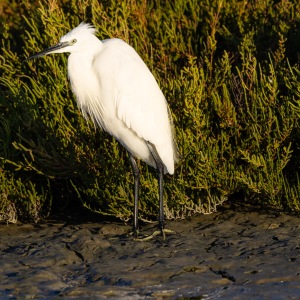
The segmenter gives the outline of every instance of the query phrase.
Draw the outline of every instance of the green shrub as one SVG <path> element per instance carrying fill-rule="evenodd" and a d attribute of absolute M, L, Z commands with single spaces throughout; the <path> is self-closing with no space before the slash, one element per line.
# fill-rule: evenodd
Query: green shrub
<path fill-rule="evenodd" d="M 133 179 L 125 150 L 107 134 L 98 130 L 84 120 L 77 107 L 67 79 L 67 55 L 52 55 L 35 61 L 23 62 L 29 55 L 56 43 L 60 37 L 84 20 L 97 25 L 99 39 L 114 37 L 123 38 L 137 50 L 157 79 L 172 110 L 181 158 L 174 176 L 167 176 L 165 188 L 167 218 L 182 218 L 192 214 L 212 212 L 232 195 L 239 194 L 242 198 L 285 209 L 299 210 L 299 147 L 300 87 L 299 56 L 297 51 L 300 47 L 300 4 L 296 1 L 257 1 L 249 3 L 238 1 L 135 1 L 53 1 L 49 2 L 16 4 L 18 2 L 4 1 L 0 8 L 1 21 L 0 93 L 0 170 L 2 189 L 0 197 L 0 220 L 11 222 L 19 218 L 37 221 L 40 217 L 47 216 L 53 206 L 66 209 L 75 201 L 81 201 L 82 205 L 104 214 L 113 215 L 125 220 L 131 217 L 133 209 Z M 140 218 L 147 219 L 156 218 L 158 206 L 156 172 L 142 163 Z"/>

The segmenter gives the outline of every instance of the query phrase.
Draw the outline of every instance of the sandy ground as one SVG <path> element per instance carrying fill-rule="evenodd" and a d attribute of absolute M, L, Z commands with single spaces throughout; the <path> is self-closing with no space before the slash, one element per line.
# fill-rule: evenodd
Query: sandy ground
<path fill-rule="evenodd" d="M 230 206 L 210 215 L 201 215 L 185 221 L 168 222 L 167 226 L 178 234 L 169 235 L 164 242 L 160 236 L 146 242 L 137 242 L 124 234 L 130 230 L 130 226 L 115 222 L 59 221 L 46 221 L 36 224 L 0 225 L 1 254 L 0 259 L 0 299 L 223 299 L 300 299 L 300 218 L 271 211 L 261 211 L 256 207 L 234 207 Z M 156 227 L 152 223 L 142 228 L 142 233 L 151 233 Z"/>

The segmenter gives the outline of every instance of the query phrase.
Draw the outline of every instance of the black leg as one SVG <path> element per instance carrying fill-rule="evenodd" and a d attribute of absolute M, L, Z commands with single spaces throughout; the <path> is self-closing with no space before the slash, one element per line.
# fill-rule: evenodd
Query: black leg
<path fill-rule="evenodd" d="M 152 155 L 155 161 L 158 173 L 159 194 L 159 228 L 163 235 L 164 235 L 164 211 L 163 192 L 163 181 L 164 169 L 164 165 L 154 145 L 148 142 L 147 144 Z"/>
<path fill-rule="evenodd" d="M 134 212 L 133 229 L 133 233 L 136 238 L 137 238 L 138 234 L 138 199 L 139 187 L 140 175 L 140 171 L 137 165 L 135 158 L 129 153 L 129 156 L 132 167 L 134 178 Z"/>
<path fill-rule="evenodd" d="M 158 169 L 158 173 L 159 189 L 159 228 L 163 233 L 164 227 L 164 210 L 163 193 L 163 183 L 164 167 Z"/>

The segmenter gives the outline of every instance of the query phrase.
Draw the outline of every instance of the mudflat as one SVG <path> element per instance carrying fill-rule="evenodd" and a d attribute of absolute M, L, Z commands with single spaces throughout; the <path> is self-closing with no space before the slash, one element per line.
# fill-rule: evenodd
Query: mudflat
<path fill-rule="evenodd" d="M 177 232 L 167 236 L 165 240 L 158 236 L 149 241 L 134 241 L 132 237 L 125 234 L 132 228 L 122 223 L 80 220 L 48 220 L 35 224 L 0 225 L 0 266 L 0 299 L 180 299 L 300 299 L 300 217 L 251 206 L 227 206 L 215 213 L 208 215 L 199 215 L 186 220 L 167 222 L 167 228 Z M 156 224 L 149 224 L 140 229 L 142 233 L 151 234 L 156 228 Z"/>

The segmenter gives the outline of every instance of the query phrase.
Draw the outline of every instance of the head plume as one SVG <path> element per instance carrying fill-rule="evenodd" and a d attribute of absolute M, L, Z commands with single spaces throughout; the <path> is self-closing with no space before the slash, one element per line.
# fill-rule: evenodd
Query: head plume
<path fill-rule="evenodd" d="M 82 35 L 91 34 L 95 35 L 96 31 L 95 27 L 91 24 L 83 22 L 81 22 L 77 27 L 73 29 L 65 35 L 62 37 L 60 41 L 62 42 L 66 40 L 68 40 L 74 36 Z"/>

